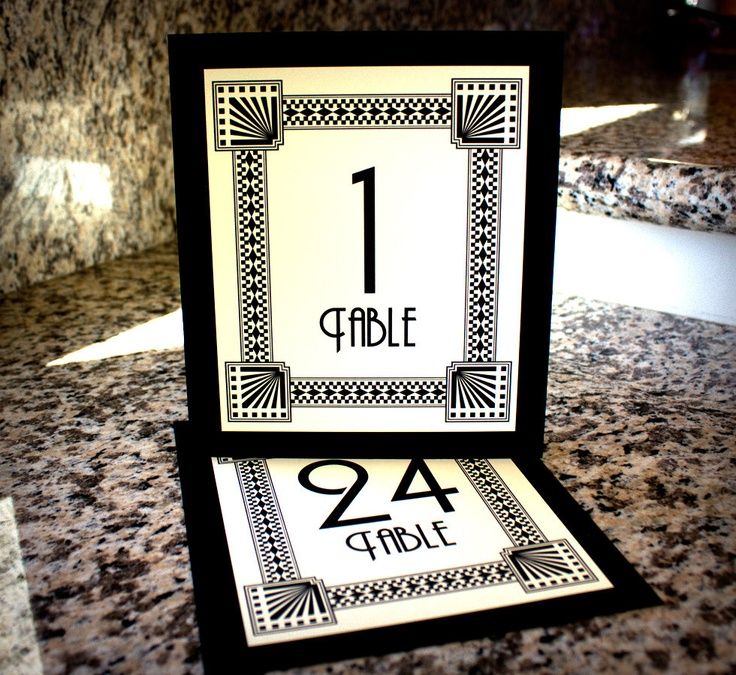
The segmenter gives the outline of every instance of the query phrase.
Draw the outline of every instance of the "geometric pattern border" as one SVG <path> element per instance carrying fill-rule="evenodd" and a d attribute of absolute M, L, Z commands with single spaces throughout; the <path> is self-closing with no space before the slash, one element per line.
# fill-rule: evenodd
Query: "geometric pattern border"
<path fill-rule="evenodd" d="M 239 305 L 240 309 L 241 351 L 242 360 L 248 362 L 267 362 L 271 360 L 272 345 L 270 307 L 270 284 L 269 265 L 270 257 L 268 237 L 266 198 L 266 152 L 241 151 L 233 153 L 233 164 L 238 252 Z"/>
<path fill-rule="evenodd" d="M 424 596 L 496 585 L 517 581 L 507 563 L 502 560 L 474 565 L 391 578 L 328 587 L 327 592 L 330 602 L 335 609 L 343 609 Z"/>
<path fill-rule="evenodd" d="M 545 590 L 554 587 L 594 582 L 597 578 L 581 559 L 565 539 L 504 549 L 502 555 L 525 591 L 530 592 Z"/>
<path fill-rule="evenodd" d="M 489 362 L 495 360 L 496 304 L 498 269 L 498 247 L 500 223 L 501 183 L 501 152 L 497 150 L 476 149 L 469 151 L 469 195 L 470 213 L 468 225 L 468 249 L 467 262 L 465 360 Z"/>
<path fill-rule="evenodd" d="M 243 500 L 257 556 L 262 578 L 265 583 L 292 581 L 300 578 L 300 574 L 287 532 L 266 462 L 261 458 L 236 461 L 236 468 Z"/>
<path fill-rule="evenodd" d="M 325 587 L 322 581 L 313 577 L 301 577 L 265 459 L 234 460 L 220 457 L 218 463 L 234 463 L 263 583 L 244 587 L 253 631 L 258 634 L 336 623 L 334 611 L 375 604 L 517 582 L 529 593 L 555 586 L 589 583 L 597 578 L 574 551 L 567 540 L 548 541 L 486 458 L 455 460 L 513 544 L 502 551 L 502 560 L 460 567 Z"/>
<path fill-rule="evenodd" d="M 446 421 L 471 421 L 509 421 L 509 409 L 508 405 L 511 380 L 511 362 L 479 363 L 453 362 L 447 369 L 447 390 Z"/>
<path fill-rule="evenodd" d="M 247 604 L 251 619 L 251 624 L 256 635 L 281 631 L 301 629 L 337 623 L 322 581 L 315 578 L 305 578 L 292 581 L 246 586 L 245 591 Z"/>
<path fill-rule="evenodd" d="M 451 121 L 451 97 L 446 95 L 391 96 L 387 95 L 355 96 L 288 96 L 284 97 L 283 110 L 284 128 L 337 128 L 355 126 L 385 127 L 406 126 L 425 128 L 449 128 Z"/>
<path fill-rule="evenodd" d="M 505 148 L 510 149 L 520 147 L 520 123 L 521 79 L 481 80 L 452 79 L 453 116 L 452 125 L 452 139 L 458 148 Z"/>
<path fill-rule="evenodd" d="M 484 459 L 457 459 L 457 463 L 508 537 L 515 547 L 522 547 L 527 545 L 543 543 L 547 541 L 541 530 L 531 518 L 490 463 Z"/>
<path fill-rule="evenodd" d="M 291 406 L 331 407 L 362 406 L 390 406 L 441 407 L 445 405 L 446 391 L 445 380 L 433 378 L 387 378 L 383 379 L 365 378 L 338 379 L 324 378 L 313 378 L 309 379 L 293 378 L 291 382 Z"/>
<path fill-rule="evenodd" d="M 282 81 L 238 81 L 236 82 L 213 82 L 213 91 L 215 130 L 215 149 L 219 151 L 276 149 L 283 142 L 282 111 Z"/>
<path fill-rule="evenodd" d="M 274 365 L 271 312 L 265 149 L 273 149 L 283 142 L 283 129 L 374 127 L 450 128 L 454 138 L 461 128 L 469 139 L 469 200 L 465 336 L 461 366 L 469 365 L 457 375 L 448 373 L 445 382 L 438 378 L 343 378 L 327 382 L 327 378 L 295 378 L 290 384 L 288 369 L 281 363 L 287 393 L 276 404 L 249 410 L 231 391 L 229 421 L 291 421 L 290 405 L 322 407 L 339 406 L 445 406 L 447 421 L 507 421 L 509 416 L 507 384 L 494 385 L 495 340 L 500 200 L 501 150 L 488 150 L 474 135 L 485 129 L 484 123 L 478 127 L 477 113 L 495 118 L 502 107 L 510 123 L 514 96 L 520 95 L 520 80 L 466 81 L 454 80 L 451 95 L 317 96 L 282 96 L 280 81 L 214 83 L 217 110 L 216 148 L 232 150 L 238 247 L 238 266 L 241 345 L 241 364 Z M 473 362 L 489 363 L 489 373 L 470 372 Z M 251 145 L 236 145 L 234 140 L 225 141 L 225 128 L 229 129 L 227 138 L 254 141 Z M 458 105 L 465 111 L 462 125 L 457 120 Z"/>
<path fill-rule="evenodd" d="M 226 374 L 228 385 L 228 419 L 232 421 L 270 422 L 279 421 L 288 423 L 291 419 L 289 369 L 282 363 L 251 363 L 230 362 L 226 364 Z"/>

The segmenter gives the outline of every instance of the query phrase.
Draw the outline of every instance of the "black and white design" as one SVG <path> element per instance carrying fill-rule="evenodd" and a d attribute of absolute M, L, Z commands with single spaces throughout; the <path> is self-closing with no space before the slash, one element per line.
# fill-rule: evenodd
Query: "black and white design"
<path fill-rule="evenodd" d="M 283 117 L 285 128 L 337 128 L 353 126 L 389 127 L 408 126 L 427 128 L 444 128 L 450 126 L 451 104 L 449 96 L 428 95 L 424 96 L 389 97 L 385 96 L 316 96 L 312 97 L 290 96 L 284 97 Z"/>
<path fill-rule="evenodd" d="M 301 577 L 291 545 L 280 508 L 265 460 L 244 460 L 235 462 L 244 504 L 262 577 L 264 583 L 245 587 L 245 593 L 253 628 L 255 634 L 302 628 L 334 622 L 334 615 L 328 602 L 323 584 L 318 579 Z"/>
<path fill-rule="evenodd" d="M 546 542 L 545 536 L 487 460 L 460 459 L 456 461 L 511 541 L 517 546 Z"/>
<path fill-rule="evenodd" d="M 298 580 L 300 575 L 268 469 L 266 461 L 259 459 L 237 461 L 235 465 L 237 471 L 244 504 L 263 581 L 268 583 Z"/>
<path fill-rule="evenodd" d="M 545 590 L 556 586 L 588 583 L 596 580 L 596 576 L 592 572 L 583 562 L 565 539 L 543 543 L 504 549 L 502 554 L 525 591 L 529 592 Z"/>
<path fill-rule="evenodd" d="M 322 581 L 312 578 L 293 581 L 249 586 L 245 588 L 246 598 L 253 628 L 255 634 L 292 630 L 335 623 L 335 618 Z"/>
<path fill-rule="evenodd" d="M 445 380 L 429 378 L 418 378 L 409 380 L 395 378 L 381 379 L 356 378 L 348 380 L 338 380 L 326 378 L 300 379 L 296 378 L 291 381 L 291 406 L 417 406 L 421 405 L 435 407 L 445 405 L 446 389 Z"/>
<path fill-rule="evenodd" d="M 253 459 L 234 462 L 263 583 L 247 585 L 244 590 L 254 634 L 301 629 L 338 622 L 334 612 L 384 603 L 507 584 L 518 583 L 526 593 L 555 587 L 595 582 L 596 578 L 567 540 L 548 540 L 488 460 L 484 459 L 460 459 L 455 461 L 513 545 L 501 551 L 502 559 L 476 564 L 379 579 L 372 579 L 326 587 L 321 580 L 311 577 L 301 577 L 266 461 Z M 220 458 L 217 463 L 232 463 L 228 458 Z"/>
<path fill-rule="evenodd" d="M 304 129 L 373 127 L 448 128 L 458 148 L 469 148 L 467 261 L 463 361 L 446 366 L 446 377 L 356 378 L 331 379 L 294 377 L 286 390 L 288 401 L 244 412 L 243 401 L 229 383 L 228 420 L 232 422 L 291 422 L 290 407 L 446 407 L 445 422 L 509 422 L 511 363 L 495 361 L 499 251 L 500 185 L 502 165 L 500 148 L 519 148 L 521 80 L 452 80 L 452 95 L 282 96 L 280 82 L 214 82 L 217 118 L 216 149 L 232 150 L 238 247 L 238 267 L 242 364 L 272 364 L 274 357 L 272 336 L 266 180 L 266 150 L 275 150 L 284 141 L 282 129 Z M 268 382 L 274 393 L 289 376 L 288 367 L 280 363 L 283 375 Z M 248 379 L 256 384 L 256 370 Z M 266 383 L 265 370 L 261 382 Z"/>
<path fill-rule="evenodd" d="M 452 79 L 453 107 L 452 138 L 458 148 L 520 148 L 519 128 L 520 124 L 521 80 L 516 79 L 502 80 L 470 80 Z"/>
<path fill-rule="evenodd" d="M 233 153 L 235 200 L 238 246 L 239 294 L 242 344 L 241 355 L 244 362 L 264 363 L 271 361 L 272 343 L 270 324 L 269 253 L 266 212 L 265 177 L 265 153 L 246 151 Z"/>
<path fill-rule="evenodd" d="M 516 578 L 506 563 L 501 561 L 475 565 L 387 579 L 382 579 L 327 588 L 327 595 L 332 605 L 336 610 L 418 597 L 514 582 Z"/>
<path fill-rule="evenodd" d="M 266 421 L 289 421 L 291 417 L 289 389 L 289 369 L 282 363 L 272 362 L 267 364 L 255 363 L 227 363 L 229 395 L 229 415 L 231 420 Z"/>
<path fill-rule="evenodd" d="M 507 420 L 509 416 L 508 402 L 509 398 L 511 363 L 453 363 L 448 369 L 447 420 L 479 421 L 498 420 Z"/>
<path fill-rule="evenodd" d="M 215 114 L 215 146 L 217 150 L 226 151 L 248 149 L 274 149 L 283 142 L 282 120 L 282 84 L 278 81 L 255 81 L 239 82 L 213 82 Z"/>
<path fill-rule="evenodd" d="M 466 360 L 472 362 L 476 361 L 491 362 L 495 359 L 496 306 L 496 294 L 498 274 L 499 211 L 500 197 L 501 153 L 495 150 L 481 149 L 469 151 L 469 195 L 470 211 L 468 241 L 466 303 Z"/>

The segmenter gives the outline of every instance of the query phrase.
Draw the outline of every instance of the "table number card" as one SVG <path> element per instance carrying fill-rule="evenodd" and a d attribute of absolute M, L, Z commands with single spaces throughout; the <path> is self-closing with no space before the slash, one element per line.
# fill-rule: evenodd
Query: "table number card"
<path fill-rule="evenodd" d="M 655 604 L 656 596 L 542 465 L 556 195 L 561 43 L 556 34 L 460 33 L 170 36 L 171 90 L 189 422 L 176 425 L 177 449 L 203 654 L 209 672 L 258 672 L 394 651 Z"/>
<path fill-rule="evenodd" d="M 611 588 L 610 582 L 510 459 L 406 460 L 281 460 L 212 458 L 246 637 L 252 645 L 270 644 L 429 619 Z"/>
<path fill-rule="evenodd" d="M 216 324 L 222 430 L 325 431 L 443 431 L 514 430 L 523 268 L 529 74 L 528 66 L 210 69 L 204 71 Z"/>

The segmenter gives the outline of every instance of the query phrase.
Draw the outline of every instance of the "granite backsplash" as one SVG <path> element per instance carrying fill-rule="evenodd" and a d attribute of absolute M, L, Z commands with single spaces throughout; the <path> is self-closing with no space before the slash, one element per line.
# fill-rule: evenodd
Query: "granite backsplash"
<path fill-rule="evenodd" d="M 433 0 L 361 2 L 342 0 L 308 3 L 293 0 L 222 2 L 216 0 L 145 3 L 101 0 L 38 3 L 12 2 L 3 7 L 3 29 L 0 33 L 0 159 L 0 294 L 11 293 L 27 285 L 150 247 L 174 238 L 175 220 L 169 115 L 166 34 L 185 32 L 309 30 L 518 29 L 554 29 L 568 32 L 568 50 L 575 54 L 638 40 L 652 20 L 651 5 L 634 0 L 589 2 L 570 0 L 477 3 Z"/>

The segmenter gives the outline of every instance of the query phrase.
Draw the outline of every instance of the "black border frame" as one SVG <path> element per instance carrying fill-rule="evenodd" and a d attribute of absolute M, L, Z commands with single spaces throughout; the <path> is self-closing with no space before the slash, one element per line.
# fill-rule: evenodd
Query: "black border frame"
<path fill-rule="evenodd" d="M 375 656 L 435 644 L 501 635 L 509 631 L 538 626 L 558 625 L 593 617 L 662 604 L 656 594 L 539 460 L 514 460 L 518 467 L 612 583 L 613 589 L 586 592 L 576 595 L 436 619 L 319 638 L 295 639 L 287 643 L 255 647 L 247 647 L 210 456 L 221 454 L 219 448 L 207 446 L 212 452 L 194 452 L 193 444 L 198 442 L 186 422 L 175 426 L 179 466 L 203 660 L 207 673 L 232 672 L 233 663 L 250 674 L 365 656 Z"/>
<path fill-rule="evenodd" d="M 437 456 L 435 432 L 449 436 L 447 446 L 457 446 L 457 457 L 468 454 L 466 447 L 484 447 L 484 456 L 538 456 L 542 454 L 550 322 L 561 93 L 562 36 L 558 33 L 447 32 L 443 33 L 324 33 L 169 35 L 170 76 L 177 216 L 189 415 L 193 431 L 204 441 L 200 447 L 219 447 L 224 454 L 246 442 L 267 449 L 275 433 L 289 434 L 288 453 L 305 455 L 305 447 L 319 447 L 321 456 L 346 455 L 377 457 L 395 455 L 397 449 L 426 457 Z M 484 65 L 529 65 L 530 73 L 525 231 L 519 368 L 514 375 L 518 380 L 516 431 L 410 432 L 323 432 L 221 431 L 213 292 L 204 95 L 204 70 L 210 68 L 316 66 L 447 65 Z M 450 443 L 461 433 L 463 444 Z M 286 54 L 300 54 L 299 64 Z"/>

